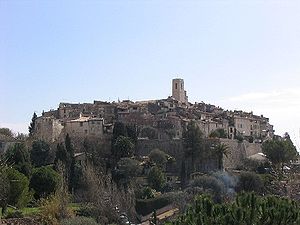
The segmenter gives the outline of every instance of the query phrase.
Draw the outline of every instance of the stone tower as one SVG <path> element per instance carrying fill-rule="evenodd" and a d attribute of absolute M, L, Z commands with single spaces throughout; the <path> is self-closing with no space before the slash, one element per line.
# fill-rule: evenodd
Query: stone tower
<path fill-rule="evenodd" d="M 177 100 L 182 103 L 188 103 L 188 96 L 186 95 L 186 91 L 184 89 L 184 80 L 180 78 L 177 78 L 172 80 L 172 97 L 176 100 Z"/>

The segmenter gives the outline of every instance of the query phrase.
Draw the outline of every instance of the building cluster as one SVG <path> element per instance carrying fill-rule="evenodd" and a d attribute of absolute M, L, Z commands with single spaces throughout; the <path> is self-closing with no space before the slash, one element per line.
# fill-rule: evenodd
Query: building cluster
<path fill-rule="evenodd" d="M 111 134 L 115 121 L 136 125 L 138 133 L 140 139 L 156 139 L 160 140 L 173 139 L 181 139 L 184 131 L 187 125 L 190 121 L 194 121 L 202 131 L 205 137 L 209 137 L 215 130 L 223 130 L 226 135 L 224 138 L 233 139 L 239 137 L 250 138 L 254 141 L 260 142 L 265 139 L 271 138 L 274 134 L 273 126 L 269 124 L 269 119 L 262 116 L 253 115 L 253 112 L 248 113 L 241 111 L 229 111 L 213 105 L 202 103 L 204 102 L 192 104 L 188 102 L 188 98 L 184 86 L 184 79 L 173 79 L 172 84 L 172 96 L 165 99 L 133 102 L 129 100 L 114 102 L 95 101 L 91 103 L 74 104 L 70 103 L 60 103 L 58 109 L 45 112 L 35 120 L 35 136 L 46 141 L 53 142 L 62 138 L 68 133 L 71 137 L 95 137 L 100 138 Z"/>

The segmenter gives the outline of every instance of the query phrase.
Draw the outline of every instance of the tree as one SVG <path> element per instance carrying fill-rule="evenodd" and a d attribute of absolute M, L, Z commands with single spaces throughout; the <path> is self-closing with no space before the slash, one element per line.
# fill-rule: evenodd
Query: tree
<path fill-rule="evenodd" d="M 121 172 L 125 175 L 125 177 L 131 178 L 136 176 L 141 172 L 141 168 L 139 164 L 139 161 L 129 158 L 121 158 L 118 163 L 118 167 Z"/>
<path fill-rule="evenodd" d="M 65 139 L 65 143 L 60 143 L 57 145 L 57 149 L 55 158 L 54 162 L 56 170 L 57 168 L 58 170 L 58 164 L 59 166 L 60 162 L 63 164 L 64 168 L 66 171 L 66 180 L 68 181 L 69 189 L 71 192 L 74 187 L 76 182 L 75 180 L 76 180 L 74 176 L 75 165 L 74 150 L 69 134 L 67 134 Z"/>
<path fill-rule="evenodd" d="M 12 166 L 20 172 L 24 174 L 28 177 L 30 176 L 31 172 L 31 168 L 32 168 L 30 159 L 30 155 L 24 143 L 16 143 L 10 148 L 9 148 L 5 155 L 9 164 L 14 165 Z"/>
<path fill-rule="evenodd" d="M 44 166 L 50 164 L 53 159 L 51 154 L 51 150 L 49 144 L 46 142 L 42 140 L 38 140 L 33 142 L 32 147 L 30 154 L 31 161 L 33 165 L 33 166 L 37 167 Z"/>
<path fill-rule="evenodd" d="M 8 204 L 21 208 L 27 205 L 27 203 L 31 200 L 32 196 L 32 194 L 29 190 L 29 181 L 27 177 L 23 174 L 16 170 L 12 168 L 8 168 L 7 171 L 7 176 L 9 180 L 10 184 L 10 191 L 8 197 Z"/>
<path fill-rule="evenodd" d="M 284 163 L 287 163 L 294 159 L 295 159 L 298 154 L 298 153 L 290 138 L 288 134 L 286 134 L 283 140 L 269 140 L 263 143 L 262 148 L 263 152 L 272 163 L 279 167 L 283 168 Z"/>
<path fill-rule="evenodd" d="M 2 216 L 6 210 L 6 207 L 8 203 L 8 198 L 10 190 L 10 184 L 9 180 L 7 176 L 7 172 L 8 166 L 7 168 L 6 161 L 2 158 L 0 158 L 0 206 L 2 209 Z"/>
<path fill-rule="evenodd" d="M 148 182 L 151 188 L 153 188 L 158 191 L 162 188 L 166 181 L 165 182 L 165 177 L 162 171 L 159 167 L 155 166 L 151 168 L 149 173 L 148 176 Z"/>
<path fill-rule="evenodd" d="M 120 224 L 119 218 L 119 213 L 115 209 L 117 205 L 120 212 L 125 212 L 129 218 L 133 220 L 136 218 L 135 207 L 135 201 L 134 192 L 131 187 L 124 188 L 123 186 L 117 187 L 116 183 L 113 181 L 109 175 L 105 175 L 104 171 L 99 171 L 99 168 L 93 168 L 88 165 L 84 170 L 84 176 L 86 183 L 87 191 L 86 189 L 87 200 L 92 204 L 93 208 L 93 217 L 96 218 L 99 224 Z"/>
<path fill-rule="evenodd" d="M 114 153 L 115 159 L 119 160 L 120 158 L 125 157 L 130 157 L 133 155 L 134 151 L 134 145 L 132 142 L 132 140 L 128 137 L 123 136 L 119 136 L 116 140 L 115 145 L 114 143 L 114 148 L 115 152 Z"/>
<path fill-rule="evenodd" d="M 227 138 L 227 134 L 225 130 L 221 128 L 217 129 L 213 131 L 209 134 L 209 137 L 214 138 Z"/>
<path fill-rule="evenodd" d="M 192 172 L 196 171 L 195 170 L 195 159 L 200 157 L 203 156 L 203 137 L 202 139 L 203 134 L 198 127 L 195 122 L 191 121 L 188 125 L 186 130 L 183 135 L 184 140 L 184 144 L 185 156 L 189 158 L 191 158 L 192 166 Z"/>
<path fill-rule="evenodd" d="M 129 184 L 132 179 L 141 173 L 141 166 L 139 165 L 139 161 L 129 158 L 121 158 L 117 164 L 117 168 L 114 172 L 114 177 L 113 175 L 114 180 L 118 183 L 122 183 L 126 185 Z"/>
<path fill-rule="evenodd" d="M 111 150 L 113 158 L 111 159 L 113 159 L 111 163 L 115 166 L 118 160 L 122 157 L 129 157 L 133 155 L 136 142 L 137 142 L 137 129 L 136 125 L 125 125 L 124 123 L 120 122 L 116 122 L 114 125 L 113 134 L 111 142 Z"/>
<path fill-rule="evenodd" d="M 14 137 L 14 133 L 12 132 L 13 131 L 8 128 L 0 128 L 0 134 L 1 134 L 8 137 Z"/>
<path fill-rule="evenodd" d="M 29 127 L 28 128 L 29 132 L 29 136 L 32 136 L 35 130 L 35 124 L 37 117 L 36 113 L 34 112 L 32 119 L 32 120 Z"/>
<path fill-rule="evenodd" d="M 60 178 L 59 174 L 50 167 L 48 166 L 44 166 L 35 169 L 30 180 L 30 188 L 31 188 L 35 191 L 34 195 L 36 199 L 49 197 L 48 196 L 51 194 L 55 192 L 58 187 L 60 183 Z"/>
<path fill-rule="evenodd" d="M 158 149 L 154 149 L 149 153 L 149 157 L 151 161 L 155 163 L 155 164 L 161 168 L 164 168 L 168 160 L 169 155 L 164 152 Z"/>
<path fill-rule="evenodd" d="M 235 201 L 219 204 L 215 204 L 210 197 L 203 195 L 197 197 L 194 203 L 183 215 L 178 217 L 175 221 L 167 222 L 166 225 L 177 225 L 181 224 L 188 225 L 210 225 L 214 224 L 223 225 L 278 225 L 282 224 L 287 225 L 296 225 L 300 224 L 300 214 L 299 212 L 300 206 L 298 202 L 288 199 L 271 196 L 266 196 L 262 197 L 258 196 L 253 193 L 243 193 L 237 195 Z"/>
<path fill-rule="evenodd" d="M 224 154 L 227 158 L 229 152 L 228 150 L 228 146 L 226 144 L 222 143 L 214 147 L 214 150 L 218 160 L 218 168 L 219 170 L 223 170 L 223 160 Z"/>

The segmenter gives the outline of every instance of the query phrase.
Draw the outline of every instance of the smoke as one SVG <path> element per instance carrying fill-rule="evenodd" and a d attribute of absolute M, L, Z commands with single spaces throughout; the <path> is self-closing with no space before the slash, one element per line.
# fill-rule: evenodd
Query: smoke
<path fill-rule="evenodd" d="M 223 171 L 219 171 L 212 174 L 216 179 L 217 179 L 223 183 L 225 187 L 225 194 L 229 196 L 230 197 L 234 197 L 235 193 L 235 188 L 238 182 L 238 178 L 235 176 L 231 175 L 227 172 Z"/>

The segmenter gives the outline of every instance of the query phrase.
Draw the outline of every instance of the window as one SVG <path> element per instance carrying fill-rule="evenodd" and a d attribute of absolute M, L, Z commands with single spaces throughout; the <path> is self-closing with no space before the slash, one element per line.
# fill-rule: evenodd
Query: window
<path fill-rule="evenodd" d="M 83 125 L 83 122 L 80 122 L 80 127 L 84 126 Z"/>
<path fill-rule="evenodd" d="M 175 89 L 178 89 L 178 85 L 179 84 L 175 83 Z"/>
<path fill-rule="evenodd" d="M 181 83 L 181 89 L 183 89 L 183 83 Z"/>
<path fill-rule="evenodd" d="M 87 134 L 87 132 L 89 131 L 85 130 L 85 134 Z"/>

